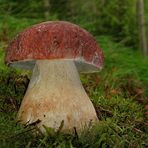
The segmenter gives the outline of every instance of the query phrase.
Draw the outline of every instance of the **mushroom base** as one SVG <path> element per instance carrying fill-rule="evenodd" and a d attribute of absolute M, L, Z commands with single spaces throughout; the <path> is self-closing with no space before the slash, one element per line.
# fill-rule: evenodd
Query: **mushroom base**
<path fill-rule="evenodd" d="M 69 132 L 73 132 L 74 128 L 78 132 L 89 126 L 91 122 L 92 123 L 98 121 L 98 119 L 94 108 L 82 85 L 75 65 L 73 61 L 63 60 L 55 60 L 51 61 L 47 60 L 38 60 L 34 68 L 32 76 L 27 90 L 21 105 L 18 115 L 18 120 L 22 123 L 26 125 L 36 125 L 43 133 L 45 130 L 43 125 L 58 130 L 62 122 L 63 124 L 62 131 Z"/>

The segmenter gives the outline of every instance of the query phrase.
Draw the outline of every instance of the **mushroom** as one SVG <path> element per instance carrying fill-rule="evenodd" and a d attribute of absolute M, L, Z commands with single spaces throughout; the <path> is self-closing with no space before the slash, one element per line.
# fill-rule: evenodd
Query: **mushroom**
<path fill-rule="evenodd" d="M 86 127 L 91 123 L 95 123 L 98 119 L 94 107 L 84 89 L 81 83 L 78 72 L 88 73 L 97 71 L 102 69 L 103 63 L 103 59 L 104 61 L 102 50 L 98 46 L 96 41 L 90 33 L 76 25 L 68 22 L 62 21 L 48 21 L 33 26 L 27 29 L 20 33 L 14 38 L 10 44 L 7 49 L 6 62 L 9 66 L 31 70 L 33 70 L 31 79 L 29 84 L 27 90 L 20 107 L 17 118 L 22 124 L 29 125 L 33 125 L 34 122 L 36 125 L 43 133 L 45 130 L 43 125 L 58 130 L 62 122 L 64 123 L 62 130 L 64 132 L 72 132 L 74 128 L 79 132 L 85 127 Z"/>

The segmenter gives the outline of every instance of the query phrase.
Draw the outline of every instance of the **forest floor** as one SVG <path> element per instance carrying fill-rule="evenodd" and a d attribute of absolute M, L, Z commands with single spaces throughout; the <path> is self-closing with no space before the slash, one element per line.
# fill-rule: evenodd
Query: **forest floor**
<path fill-rule="evenodd" d="M 126 147 L 132 148 L 143 147 L 148 147 L 148 83 L 148 58 L 143 58 L 140 53 L 133 49 L 122 46 L 121 44 L 115 43 L 108 37 L 100 36 L 101 37 L 96 37 L 105 55 L 105 64 L 104 68 L 101 72 L 93 74 L 82 74 L 81 79 L 84 87 L 94 105 L 100 121 L 93 127 L 85 131 L 80 135 L 76 135 L 64 134 L 60 132 L 55 132 L 49 128 L 46 129 L 46 135 L 32 135 L 32 129 L 25 128 L 16 122 L 16 116 L 22 99 L 28 84 L 30 76 L 29 72 L 12 69 L 7 67 L 4 63 L 5 50 L 7 45 L 3 42 L 0 43 L 0 148 L 14 148 L 23 147 L 27 148 L 38 147 L 38 148 L 45 147 L 55 147 L 66 148 L 81 147 L 85 148 L 92 147 L 90 148 L 103 147 L 115 147 L 119 148 Z"/>

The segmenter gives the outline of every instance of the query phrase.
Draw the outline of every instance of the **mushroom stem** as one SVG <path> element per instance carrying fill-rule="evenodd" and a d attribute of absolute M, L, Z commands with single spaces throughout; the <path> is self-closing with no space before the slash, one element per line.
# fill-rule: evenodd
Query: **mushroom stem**
<path fill-rule="evenodd" d="M 81 83 L 76 67 L 73 61 L 71 60 L 37 60 L 34 68 L 32 76 L 28 88 L 21 105 L 18 115 L 18 120 L 27 125 L 31 125 L 35 122 L 42 132 L 44 132 L 44 129 L 42 125 L 53 128 L 56 130 L 58 129 L 62 121 L 64 121 L 64 125 L 62 129 L 63 131 L 67 131 L 71 132 L 75 127 L 77 131 L 81 131 L 82 129 L 90 124 L 90 122 L 94 122 L 98 120 L 95 110 Z"/>

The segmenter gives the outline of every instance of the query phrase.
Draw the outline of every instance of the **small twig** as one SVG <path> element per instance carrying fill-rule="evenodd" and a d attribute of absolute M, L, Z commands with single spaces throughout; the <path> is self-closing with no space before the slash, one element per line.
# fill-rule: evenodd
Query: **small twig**
<path fill-rule="evenodd" d="M 14 109 L 17 111 L 18 108 L 17 107 L 15 100 L 10 97 L 9 99 Z"/>
<path fill-rule="evenodd" d="M 141 129 L 133 128 L 136 132 L 143 133 L 143 131 L 139 130 Z"/>
<path fill-rule="evenodd" d="M 74 128 L 74 134 L 77 140 L 78 138 L 79 140 L 79 137 L 75 126 Z"/>
<path fill-rule="evenodd" d="M 15 138 L 16 137 L 27 132 L 34 130 L 36 128 L 31 128 L 33 129 L 29 129 L 20 133 L 18 133 L 14 135 L 7 137 L 4 138 L 6 139 Z"/>
<path fill-rule="evenodd" d="M 64 125 L 64 120 L 62 120 L 60 125 L 56 133 L 59 134 L 62 129 Z"/>
<path fill-rule="evenodd" d="M 112 111 L 104 109 L 105 108 L 100 107 L 101 111 L 102 111 L 106 113 L 110 116 L 114 116 L 113 115 Z"/>
<path fill-rule="evenodd" d="M 41 120 L 39 119 L 34 122 L 26 125 L 25 128 L 27 127 L 34 126 L 35 126 L 41 122 Z"/>

